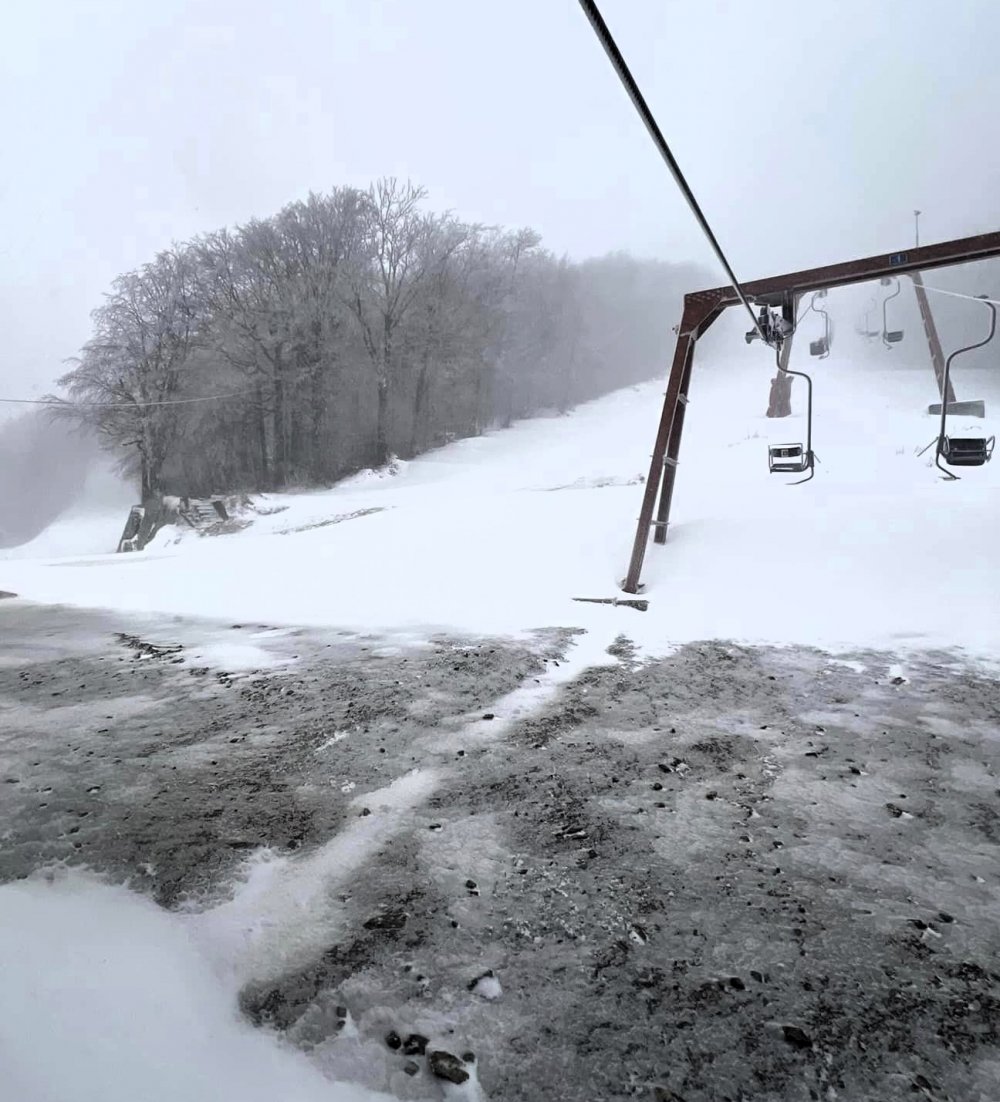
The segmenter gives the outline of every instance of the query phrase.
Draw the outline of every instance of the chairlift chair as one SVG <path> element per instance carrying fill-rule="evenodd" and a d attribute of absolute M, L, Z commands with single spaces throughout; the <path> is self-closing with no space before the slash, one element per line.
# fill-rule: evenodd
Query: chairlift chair
<path fill-rule="evenodd" d="M 794 371 L 782 366 L 779 348 L 777 355 L 778 372 L 804 378 L 807 384 L 807 430 L 806 443 L 788 443 L 768 446 L 769 473 L 796 474 L 806 473 L 806 477 L 788 485 L 796 485 L 801 484 L 814 478 L 816 457 L 812 449 L 812 379 L 806 372 Z"/>
<path fill-rule="evenodd" d="M 883 310 L 883 329 L 881 334 L 882 340 L 886 347 L 890 347 L 894 344 L 902 341 L 905 333 L 901 330 L 889 331 L 887 321 L 887 302 L 901 294 L 901 284 L 897 277 L 883 277 L 880 282 L 884 286 L 890 286 L 894 280 L 897 288 L 892 294 L 887 295 L 882 304 Z"/>
<path fill-rule="evenodd" d="M 941 440 L 939 455 L 950 466 L 981 466 L 990 461 L 995 446 L 995 436 L 984 438 L 975 437 L 969 438 L 949 437 L 945 436 Z"/>
<path fill-rule="evenodd" d="M 824 323 L 824 331 L 823 336 L 809 343 L 809 355 L 823 360 L 829 356 L 832 339 L 832 330 L 828 312 L 822 307 L 816 307 L 817 298 L 825 298 L 827 294 L 826 288 L 813 292 L 807 312 L 812 311 L 822 316 Z"/>
<path fill-rule="evenodd" d="M 768 451 L 769 473 L 801 473 L 809 469 L 809 457 L 801 442 L 791 444 L 770 445 Z"/>
<path fill-rule="evenodd" d="M 940 410 L 941 416 L 935 456 L 935 464 L 947 480 L 957 480 L 958 476 L 942 467 L 942 461 L 950 467 L 976 467 L 984 465 L 991 460 L 995 444 L 995 436 L 985 437 L 950 437 L 945 433 L 948 413 L 954 411 L 952 404 L 942 401 Z M 983 296 L 984 304 L 990 309 L 990 329 L 985 339 L 958 349 L 951 353 L 946 361 L 941 389 L 943 394 L 947 394 L 949 389 L 951 364 L 958 355 L 984 346 L 992 340 L 996 331 L 996 306 Z"/>

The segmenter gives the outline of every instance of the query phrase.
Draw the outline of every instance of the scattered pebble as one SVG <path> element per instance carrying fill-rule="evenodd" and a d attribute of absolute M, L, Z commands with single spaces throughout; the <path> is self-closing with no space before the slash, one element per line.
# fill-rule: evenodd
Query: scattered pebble
<path fill-rule="evenodd" d="M 403 1044 L 403 1053 L 409 1056 L 424 1055 L 429 1040 L 426 1036 L 414 1033 L 407 1036 Z"/>
<path fill-rule="evenodd" d="M 811 1037 L 799 1027 L 794 1025 L 783 1025 L 782 1029 L 784 1040 L 793 1047 L 800 1049 L 806 1049 L 811 1048 L 813 1043 Z"/>
<path fill-rule="evenodd" d="M 435 1077 L 457 1084 L 465 1083 L 470 1077 L 465 1069 L 460 1058 L 451 1053 L 439 1050 L 431 1053 L 429 1057 L 429 1068 Z"/>

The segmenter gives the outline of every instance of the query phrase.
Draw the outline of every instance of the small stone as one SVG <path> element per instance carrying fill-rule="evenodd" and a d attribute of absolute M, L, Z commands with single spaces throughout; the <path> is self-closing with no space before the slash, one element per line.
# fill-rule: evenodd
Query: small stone
<path fill-rule="evenodd" d="M 398 1033 L 394 1031 L 390 1031 L 385 1037 L 385 1042 L 388 1047 L 393 1050 L 398 1050 L 402 1044 L 402 1040 Z"/>
<path fill-rule="evenodd" d="M 672 772 L 671 767 L 665 763 L 658 763 L 658 769 L 662 772 L 668 774 Z"/>
<path fill-rule="evenodd" d="M 419 1071 L 419 1065 L 415 1062 L 411 1060 L 404 1064 L 403 1071 L 409 1076 L 415 1076 Z"/>
<path fill-rule="evenodd" d="M 469 1074 L 458 1057 L 445 1051 L 433 1051 L 429 1057 L 429 1068 L 436 1077 L 457 1084 L 465 1083 L 469 1078 Z"/>
<path fill-rule="evenodd" d="M 361 816 L 363 817 L 371 815 L 370 808 L 364 807 L 361 812 Z"/>
<path fill-rule="evenodd" d="M 488 712 L 483 714 L 482 718 L 487 721 L 495 719 L 495 714 Z"/>
<path fill-rule="evenodd" d="M 424 1055 L 429 1039 L 425 1036 L 417 1033 L 408 1035 L 403 1044 L 403 1051 L 405 1055 L 413 1056 L 418 1055 Z"/>
<path fill-rule="evenodd" d="M 905 683 L 906 679 L 902 676 L 898 676 L 891 679 L 891 684 L 895 686 L 901 685 Z"/>
<path fill-rule="evenodd" d="M 346 1006 L 337 1006 L 335 1009 L 336 1017 L 339 1019 L 346 1019 L 348 1012 Z"/>
<path fill-rule="evenodd" d="M 475 881 L 471 879 L 467 879 L 465 883 L 465 887 L 470 891 L 477 888 L 477 885 Z"/>
<path fill-rule="evenodd" d="M 813 1043 L 811 1037 L 806 1033 L 800 1027 L 792 1025 L 784 1025 L 782 1029 L 784 1040 L 793 1047 L 800 1049 L 804 1049 L 811 1048 Z"/>
<path fill-rule="evenodd" d="M 756 970 L 751 970 L 750 972 L 751 978 L 760 983 L 764 983 L 764 975 L 760 971 Z"/>
<path fill-rule="evenodd" d="M 461 1059 L 467 1064 L 474 1064 L 476 1059 L 475 1055 L 472 1051 L 466 1051 L 461 1054 Z"/>
<path fill-rule="evenodd" d="M 739 977 L 734 976 L 729 978 L 729 984 L 734 990 L 741 991 L 745 990 L 746 986 L 743 980 Z"/>
<path fill-rule="evenodd" d="M 711 790 L 705 794 L 705 800 L 714 800 L 718 798 L 718 794 L 716 790 Z"/>
<path fill-rule="evenodd" d="M 663 791 L 663 785 L 659 782 L 654 782 L 652 785 L 652 790 L 657 791 Z"/>
<path fill-rule="evenodd" d="M 944 923 L 952 923 L 955 921 L 954 916 L 949 913 L 941 911 L 938 915 L 939 920 Z"/>

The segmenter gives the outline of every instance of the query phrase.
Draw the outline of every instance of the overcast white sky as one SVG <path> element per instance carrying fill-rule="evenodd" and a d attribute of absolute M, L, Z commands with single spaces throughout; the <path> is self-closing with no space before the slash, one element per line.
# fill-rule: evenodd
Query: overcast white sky
<path fill-rule="evenodd" d="M 48 389 L 88 334 L 89 314 L 114 276 L 145 261 L 173 240 L 271 212 L 310 191 L 396 174 L 428 186 L 432 205 L 481 222 L 535 226 L 551 249 L 581 257 L 620 248 L 669 259 L 713 261 L 575 0 L 56 0 L 7 0 L 0 50 L 0 324 L 3 330 L 0 396 L 36 396 Z M 1000 159 L 996 115 L 1000 107 L 1000 2 L 980 0 L 603 0 L 601 8 L 741 279 L 893 249 L 912 243 L 913 207 L 922 208 L 922 239 L 936 241 L 999 227 Z"/>

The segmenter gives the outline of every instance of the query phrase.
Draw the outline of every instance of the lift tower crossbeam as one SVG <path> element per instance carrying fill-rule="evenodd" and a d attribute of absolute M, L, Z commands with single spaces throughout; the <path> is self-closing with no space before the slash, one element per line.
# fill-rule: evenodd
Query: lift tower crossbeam
<path fill-rule="evenodd" d="M 673 360 L 644 494 L 629 567 L 621 587 L 628 593 L 637 593 L 651 529 L 657 543 L 665 542 L 678 461 L 696 342 L 725 309 L 743 302 L 735 287 L 727 286 L 686 294 Z M 786 307 L 804 293 L 865 282 L 889 275 L 919 274 L 924 271 L 1000 256 L 1000 232 L 985 234 L 768 278 L 742 284 L 742 291 L 751 303 L 779 308 Z"/>

